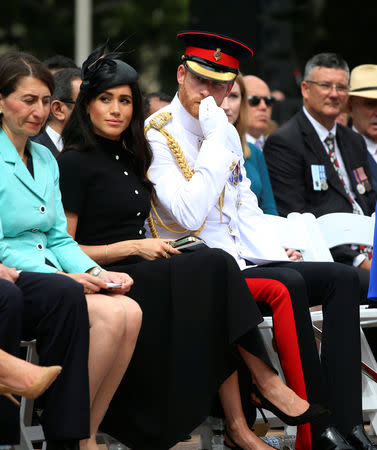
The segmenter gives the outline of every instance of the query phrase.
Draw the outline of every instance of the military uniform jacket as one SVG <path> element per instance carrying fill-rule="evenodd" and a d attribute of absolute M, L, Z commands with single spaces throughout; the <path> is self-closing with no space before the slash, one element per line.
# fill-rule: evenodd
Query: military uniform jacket
<path fill-rule="evenodd" d="M 204 139 L 199 120 L 190 115 L 182 105 L 176 95 L 172 103 L 147 119 L 147 123 L 161 112 L 169 112 L 173 116 L 164 127 L 175 139 L 181 148 L 189 166 L 195 173 L 189 181 L 184 176 L 163 134 L 153 128 L 148 131 L 147 136 L 153 151 L 153 161 L 149 170 L 149 177 L 155 185 L 157 195 L 156 210 L 165 224 L 186 232 L 176 234 L 158 226 L 158 231 L 161 237 L 178 238 L 197 230 L 205 223 L 199 234 L 210 247 L 221 248 L 234 256 L 241 268 L 246 266 L 244 259 L 258 264 L 270 261 L 288 261 L 286 255 L 258 206 L 256 197 L 250 189 L 250 184 L 243 166 L 242 150 L 237 130 L 229 123 L 226 142 L 221 142 L 215 138 Z M 224 188 L 224 202 L 221 215 L 219 201 Z"/>
<path fill-rule="evenodd" d="M 6 134 L 0 127 L 0 262 L 8 266 L 28 271 L 47 273 L 62 270 L 70 273 L 75 272 L 84 272 L 97 264 L 85 254 L 67 232 L 66 220 L 61 201 L 59 186 L 59 173 L 57 163 L 51 152 L 39 144 L 29 141 L 29 148 L 33 162 L 34 178 L 30 173 Z M 53 266 L 45 263 L 47 259 Z"/>
<path fill-rule="evenodd" d="M 341 181 L 331 162 L 329 157 L 317 133 L 303 111 L 299 111 L 293 118 L 269 136 L 264 147 L 264 153 L 279 214 L 285 216 L 291 212 L 312 212 L 316 217 L 333 212 L 345 212 L 352 213 L 352 207 Z M 352 172 L 362 167 L 371 184 L 372 182 L 365 143 L 362 137 L 350 129 L 338 124 L 336 134 L 336 139 L 356 200 L 366 215 L 373 214 L 376 200 L 376 196 L 373 189 L 362 194 L 358 193 L 356 181 Z M 326 173 L 326 189 L 314 190 L 312 172 L 312 165 L 316 166 L 323 165 Z M 347 247 L 342 247 L 345 253 L 334 252 L 335 260 L 352 264 L 353 257 L 359 253 Z"/>

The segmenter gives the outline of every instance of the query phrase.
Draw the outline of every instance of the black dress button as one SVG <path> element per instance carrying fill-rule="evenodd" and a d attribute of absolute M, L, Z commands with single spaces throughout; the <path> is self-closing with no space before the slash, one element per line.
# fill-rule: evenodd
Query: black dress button
<path fill-rule="evenodd" d="M 46 207 L 43 205 L 41 205 L 39 209 L 41 213 L 45 213 L 46 211 Z"/>

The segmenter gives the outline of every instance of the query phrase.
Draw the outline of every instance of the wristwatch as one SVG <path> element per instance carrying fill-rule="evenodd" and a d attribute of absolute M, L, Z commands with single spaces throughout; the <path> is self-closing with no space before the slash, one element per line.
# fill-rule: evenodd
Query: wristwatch
<path fill-rule="evenodd" d="M 98 277 L 103 270 L 102 268 L 98 267 L 93 267 L 95 268 L 91 269 L 88 273 L 93 276 L 96 277 Z"/>

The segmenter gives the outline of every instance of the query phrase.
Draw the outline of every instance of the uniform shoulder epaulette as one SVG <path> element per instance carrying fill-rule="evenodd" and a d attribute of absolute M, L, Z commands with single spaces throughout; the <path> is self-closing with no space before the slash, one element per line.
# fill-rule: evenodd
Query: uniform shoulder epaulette
<path fill-rule="evenodd" d="M 161 112 L 152 118 L 149 122 L 145 128 L 145 133 L 151 128 L 153 128 L 157 130 L 159 130 L 165 126 L 172 118 L 172 113 L 170 112 Z"/>

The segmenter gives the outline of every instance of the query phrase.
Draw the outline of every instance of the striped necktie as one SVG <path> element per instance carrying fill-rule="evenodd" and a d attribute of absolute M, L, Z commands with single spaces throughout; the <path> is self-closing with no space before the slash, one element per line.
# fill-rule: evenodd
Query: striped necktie
<path fill-rule="evenodd" d="M 335 152 L 335 136 L 330 132 L 324 141 L 329 151 L 330 160 L 334 168 L 337 173 L 339 178 L 342 183 L 348 198 L 352 206 L 354 214 L 361 214 L 360 210 L 358 209 L 352 196 L 342 176 L 337 158 Z M 370 260 L 372 256 L 372 248 L 369 246 L 359 245 L 359 251 L 363 254 Z"/>

